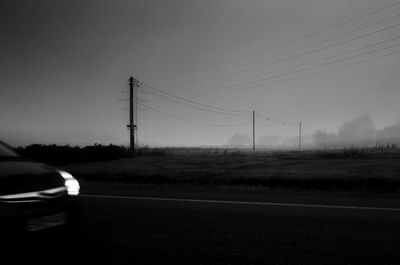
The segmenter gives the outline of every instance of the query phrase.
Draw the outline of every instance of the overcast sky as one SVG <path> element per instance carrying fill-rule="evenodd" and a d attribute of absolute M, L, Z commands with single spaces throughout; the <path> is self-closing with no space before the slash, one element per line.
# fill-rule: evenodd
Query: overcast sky
<path fill-rule="evenodd" d="M 97 143 L 127 144 L 129 139 L 126 127 L 128 120 L 127 100 L 128 78 L 132 75 L 140 81 L 138 124 L 139 142 L 169 145 L 206 145 L 223 144 L 235 133 L 252 134 L 251 111 L 256 110 L 257 136 L 270 135 L 294 136 L 300 119 L 305 125 L 304 130 L 311 133 L 317 129 L 334 132 L 342 124 L 366 113 L 370 114 L 378 129 L 396 123 L 400 118 L 399 104 L 400 94 L 400 5 L 393 0 L 173 0 L 86 1 L 23 0 L 0 2 L 0 138 L 14 145 L 24 145 L 34 143 L 83 145 Z M 162 94 L 155 89 L 199 103 L 236 111 L 225 114 L 202 110 L 190 103 Z M 261 119 L 271 117 L 270 121 Z"/>

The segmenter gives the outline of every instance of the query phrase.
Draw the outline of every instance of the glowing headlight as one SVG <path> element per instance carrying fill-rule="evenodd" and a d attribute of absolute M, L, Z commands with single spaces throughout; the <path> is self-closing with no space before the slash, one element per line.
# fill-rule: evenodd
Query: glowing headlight
<path fill-rule="evenodd" d="M 68 196 L 69 195 L 75 196 L 79 194 L 80 187 L 79 183 L 72 175 L 67 172 L 63 171 L 59 171 L 59 172 L 64 179 L 65 181 L 65 186 L 67 189 Z"/>

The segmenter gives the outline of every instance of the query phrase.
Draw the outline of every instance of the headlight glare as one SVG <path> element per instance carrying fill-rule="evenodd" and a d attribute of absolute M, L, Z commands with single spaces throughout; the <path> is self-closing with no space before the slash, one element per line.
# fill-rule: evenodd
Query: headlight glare
<path fill-rule="evenodd" d="M 79 194 L 80 187 L 79 183 L 72 175 L 67 172 L 63 171 L 59 171 L 60 175 L 64 178 L 65 182 L 65 186 L 67 189 L 68 196 L 69 195 L 75 196 Z"/>

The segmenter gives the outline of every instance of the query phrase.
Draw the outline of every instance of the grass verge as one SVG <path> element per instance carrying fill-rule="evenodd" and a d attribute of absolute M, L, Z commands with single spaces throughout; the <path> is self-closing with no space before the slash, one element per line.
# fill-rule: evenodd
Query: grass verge
<path fill-rule="evenodd" d="M 342 191 L 364 191 L 391 192 L 400 190 L 400 156 L 398 152 L 387 153 L 366 151 L 353 151 L 345 153 L 339 150 L 335 151 L 286 152 L 251 153 L 246 152 L 230 154 L 218 153 L 207 154 L 203 153 L 179 154 L 161 156 L 157 154 L 108 161 L 73 164 L 62 167 L 73 174 L 79 179 L 90 181 L 117 182 L 145 184 L 179 184 L 213 186 L 244 186 L 299 189 Z"/>

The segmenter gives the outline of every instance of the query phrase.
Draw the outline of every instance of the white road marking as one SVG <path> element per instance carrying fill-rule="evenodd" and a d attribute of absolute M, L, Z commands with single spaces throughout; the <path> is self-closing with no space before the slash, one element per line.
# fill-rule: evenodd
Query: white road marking
<path fill-rule="evenodd" d="M 340 205 L 318 204 L 289 203 L 269 202 L 257 202 L 241 201 L 219 200 L 195 199 L 168 198 L 156 197 L 147 197 L 125 196 L 97 195 L 80 195 L 83 197 L 101 198 L 120 199 L 140 200 L 161 201 L 179 202 L 202 203 L 227 204 L 249 205 L 268 206 L 296 207 L 311 208 L 343 209 L 365 210 L 370 211 L 400 211 L 400 208 L 392 207 L 361 206 L 353 205 Z"/>

